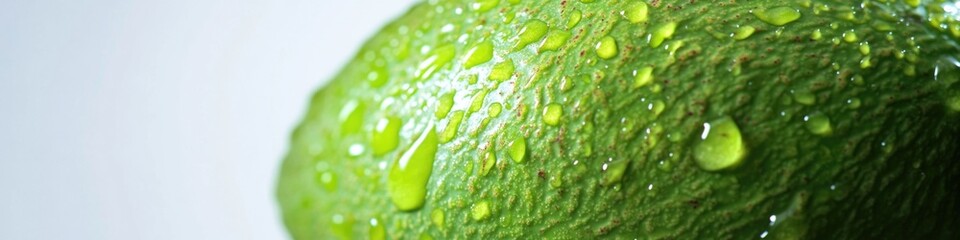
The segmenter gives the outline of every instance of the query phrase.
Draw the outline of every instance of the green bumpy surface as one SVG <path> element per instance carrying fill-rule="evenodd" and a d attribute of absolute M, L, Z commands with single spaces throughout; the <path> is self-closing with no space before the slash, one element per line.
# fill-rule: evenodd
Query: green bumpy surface
<path fill-rule="evenodd" d="M 292 135 L 292 145 L 282 167 L 276 192 L 287 228 L 295 239 L 365 238 L 376 239 L 584 239 L 599 237 L 621 239 L 907 239 L 960 237 L 960 71 L 956 3 L 940 1 L 725 1 L 495 0 L 461 1 L 432 0 L 416 5 L 369 40 L 350 63 L 312 98 L 308 113 Z"/>

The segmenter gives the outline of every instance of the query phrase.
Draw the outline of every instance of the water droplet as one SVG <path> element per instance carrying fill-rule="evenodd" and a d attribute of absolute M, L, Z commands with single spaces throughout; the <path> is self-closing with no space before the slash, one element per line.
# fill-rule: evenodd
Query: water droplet
<path fill-rule="evenodd" d="M 580 21 L 582 18 L 582 12 L 578 10 L 573 10 L 575 11 L 572 11 L 569 17 L 566 26 L 567 24 L 567 29 L 571 29 L 577 25 Z"/>
<path fill-rule="evenodd" d="M 665 109 L 665 102 L 664 102 L 661 100 L 656 100 L 648 106 L 648 109 L 654 112 L 654 117 L 656 117 L 660 115 Z"/>
<path fill-rule="evenodd" d="M 399 133 L 402 126 L 402 122 L 398 117 L 389 117 L 381 118 L 376 124 L 372 138 L 372 145 L 374 156 L 381 156 L 395 149 L 399 142 Z"/>
<path fill-rule="evenodd" d="M 423 206 L 425 200 L 427 183 L 430 177 L 432 170 L 438 145 L 437 135 L 432 124 L 430 124 L 413 144 L 395 161 L 390 170 L 388 178 L 388 192 L 392 201 L 397 208 L 402 211 L 409 211 L 418 209 Z"/>
<path fill-rule="evenodd" d="M 561 187 L 563 182 L 562 180 L 562 176 L 558 175 L 554 175 L 556 176 L 551 176 L 549 179 L 549 185 L 553 188 L 557 188 Z M 576 165 L 576 163 L 573 164 Z"/>
<path fill-rule="evenodd" d="M 855 30 L 851 30 L 844 32 L 842 35 L 843 40 L 846 42 L 850 43 L 855 42 L 859 39 L 857 35 L 854 31 Z"/>
<path fill-rule="evenodd" d="M 868 68 L 872 66 L 871 57 L 872 56 L 865 56 L 860 62 L 860 66 L 863 70 L 864 69 Z"/>
<path fill-rule="evenodd" d="M 501 81 L 508 80 L 513 76 L 515 69 L 514 62 L 510 59 L 506 59 L 508 60 L 495 64 L 488 77 L 490 80 Z"/>
<path fill-rule="evenodd" d="M 345 104 L 341 110 L 339 116 L 341 127 L 341 134 L 357 133 L 362 127 L 366 107 L 363 103 L 353 100 Z"/>
<path fill-rule="evenodd" d="M 534 19 L 525 23 L 523 27 L 520 30 L 518 37 L 518 41 L 515 47 L 517 50 L 527 46 L 531 43 L 538 41 L 543 38 L 546 33 L 548 29 L 548 25 L 544 22 L 540 20 Z"/>
<path fill-rule="evenodd" d="M 465 113 L 461 109 L 453 112 L 445 128 L 441 133 L 439 138 L 441 143 L 446 143 L 453 139 L 456 135 L 458 131 L 459 126 L 463 119 Z"/>
<path fill-rule="evenodd" d="M 652 73 L 653 68 L 649 66 L 642 68 L 638 70 L 633 70 L 634 80 L 633 87 L 636 88 L 642 87 L 652 82 L 653 82 L 653 78 Z"/>
<path fill-rule="evenodd" d="M 747 25 L 746 26 L 742 26 L 737 29 L 733 34 L 733 38 L 737 40 L 742 40 L 747 38 L 751 36 L 756 30 L 754 27 Z"/>
<path fill-rule="evenodd" d="M 464 60 L 464 67 L 467 69 L 471 68 L 477 65 L 485 63 L 491 60 L 493 56 L 493 49 L 494 47 L 491 41 L 488 40 L 480 43 L 473 47 L 468 51 Z"/>
<path fill-rule="evenodd" d="M 373 66 L 371 70 L 367 75 L 367 80 L 370 86 L 374 88 L 380 87 L 386 84 L 388 79 L 388 75 L 387 70 L 383 67 L 377 66 Z"/>
<path fill-rule="evenodd" d="M 793 94 L 794 100 L 800 104 L 809 106 L 815 104 L 816 100 L 816 95 L 808 91 L 799 90 L 801 91 L 795 91 Z"/>
<path fill-rule="evenodd" d="M 905 3 L 913 7 L 918 7 L 920 2 L 922 2 L 919 0 L 904 0 Z"/>
<path fill-rule="evenodd" d="M 596 43 L 595 47 L 596 53 L 600 58 L 605 59 L 609 59 L 615 56 L 618 52 L 616 40 L 609 36 L 605 36 Z"/>
<path fill-rule="evenodd" d="M 636 1 L 637 2 L 632 2 L 628 5 L 626 9 L 620 12 L 622 16 L 632 23 L 637 23 L 646 22 L 648 17 L 648 6 L 644 2 Z"/>
<path fill-rule="evenodd" d="M 481 89 L 474 95 L 473 99 L 469 108 L 469 113 L 473 113 L 479 111 L 482 107 L 485 100 L 485 98 L 488 92 L 489 91 L 485 89 Z"/>
<path fill-rule="evenodd" d="M 828 117 L 824 114 L 819 112 L 814 113 L 806 116 L 805 115 L 803 119 L 808 130 L 817 135 L 824 136 L 830 136 L 833 132 L 832 126 Z"/>
<path fill-rule="evenodd" d="M 567 41 L 571 36 L 571 34 L 563 31 L 554 30 L 549 32 L 544 40 L 539 47 L 538 52 L 554 51 L 558 49 L 567 42 Z"/>
<path fill-rule="evenodd" d="M 676 22 L 668 22 L 657 27 L 648 35 L 648 39 L 650 47 L 654 47 L 654 48 L 658 47 L 667 39 L 671 38 L 675 31 L 677 26 L 678 26 Z"/>
<path fill-rule="evenodd" d="M 859 50 L 862 55 L 869 55 L 871 51 L 870 47 L 869 42 L 862 42 L 861 44 L 860 42 Z"/>
<path fill-rule="evenodd" d="M 502 110 L 502 105 L 499 103 L 492 103 L 488 108 L 488 114 L 489 116 L 494 118 L 498 117 Z"/>
<path fill-rule="evenodd" d="M 580 2 L 585 3 L 592 3 L 596 1 L 594 0 L 580 0 Z"/>
<path fill-rule="evenodd" d="M 435 116 L 437 119 L 441 119 L 445 118 L 454 105 L 454 100 L 455 92 L 451 92 L 441 96 L 438 100 Z"/>
<path fill-rule="evenodd" d="M 490 170 L 494 167 L 497 161 L 496 155 L 491 151 L 486 151 L 480 159 L 480 172 L 481 176 L 484 176 L 488 174 Z"/>
<path fill-rule="evenodd" d="M 385 240 L 386 238 L 386 231 L 385 227 L 381 221 L 376 218 L 371 218 L 369 222 L 370 223 L 369 234 L 369 239 L 372 240 Z"/>
<path fill-rule="evenodd" d="M 435 72 L 448 63 L 455 57 L 455 49 L 453 45 L 444 45 L 433 50 L 427 58 L 422 62 L 418 65 L 418 69 L 416 72 L 416 79 L 426 79 L 431 77 Z"/>
<path fill-rule="evenodd" d="M 563 111 L 562 107 L 559 104 L 553 103 L 546 106 L 543 111 L 543 122 L 549 125 L 554 126 L 559 124 Z"/>
<path fill-rule="evenodd" d="M 565 76 L 561 78 L 560 88 L 562 92 L 565 92 L 571 89 L 572 89 L 573 86 L 575 81 L 572 79 L 568 77 Z"/>
<path fill-rule="evenodd" d="M 485 12 L 495 7 L 499 4 L 499 0 L 477 0 L 477 1 L 472 4 L 471 3 L 471 8 L 478 11 L 479 12 Z"/>
<path fill-rule="evenodd" d="M 861 105 L 861 100 L 858 98 L 852 98 L 847 100 L 848 108 L 853 109 L 858 109 Z"/>
<path fill-rule="evenodd" d="M 439 228 L 443 230 L 445 222 L 445 217 L 444 212 L 442 209 L 436 208 L 431 212 L 431 222 Z"/>
<path fill-rule="evenodd" d="M 471 215 L 472 219 L 477 220 L 481 220 L 489 218 L 491 214 L 491 209 L 490 211 L 489 203 L 486 201 L 481 201 L 479 202 L 474 204 L 471 209 Z"/>
<path fill-rule="evenodd" d="M 822 34 L 820 30 L 821 29 L 816 29 L 815 31 L 811 33 L 810 38 L 813 40 L 820 40 L 822 38 Z"/>
<path fill-rule="evenodd" d="M 960 95 L 956 95 L 956 96 L 949 97 L 946 101 L 946 106 L 947 104 L 948 109 L 954 112 L 960 112 Z"/>
<path fill-rule="evenodd" d="M 335 191 L 337 187 L 337 179 L 336 175 L 332 172 L 326 171 L 321 171 L 316 174 L 315 177 L 317 181 L 326 191 L 331 192 Z"/>
<path fill-rule="evenodd" d="M 517 136 L 509 145 L 509 154 L 513 160 L 518 163 L 521 163 L 525 161 L 526 151 L 526 145 L 525 138 L 521 136 Z"/>
<path fill-rule="evenodd" d="M 704 130 L 700 137 L 702 141 L 695 146 L 694 153 L 694 157 L 698 165 L 703 169 L 709 171 L 713 171 L 729 169 L 740 164 L 745 156 L 747 151 L 742 139 L 739 128 L 732 118 L 728 117 L 724 117 L 704 124 Z"/>
<path fill-rule="evenodd" d="M 601 184 L 604 186 L 609 186 L 616 183 L 619 183 L 622 178 L 625 171 L 630 161 L 624 160 L 618 160 L 616 161 L 609 161 L 603 164 L 601 168 L 603 172 L 601 179 Z"/>
<path fill-rule="evenodd" d="M 776 7 L 763 10 L 754 11 L 753 14 L 759 19 L 764 22 L 777 26 L 782 26 L 792 22 L 800 18 L 801 14 L 799 10 L 788 7 L 782 6 L 780 7 Z"/>
<path fill-rule="evenodd" d="M 353 218 L 348 216 L 346 217 L 340 214 L 334 214 L 331 219 L 331 223 L 330 227 L 332 232 L 336 235 L 342 239 L 353 239 L 353 228 L 354 222 Z"/>

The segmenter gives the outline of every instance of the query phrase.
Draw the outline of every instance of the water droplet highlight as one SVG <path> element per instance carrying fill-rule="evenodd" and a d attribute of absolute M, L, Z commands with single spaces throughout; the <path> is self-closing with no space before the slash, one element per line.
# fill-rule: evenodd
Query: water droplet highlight
<path fill-rule="evenodd" d="M 371 218 L 370 220 L 369 239 L 372 240 L 386 240 L 386 231 L 385 227 L 381 221 L 376 218 Z"/>
<path fill-rule="evenodd" d="M 694 158 L 699 166 L 703 169 L 709 171 L 715 171 L 729 169 L 734 167 L 740 164 L 746 155 L 746 148 L 743 142 L 739 128 L 732 118 L 728 117 L 724 117 L 704 124 L 704 130 L 700 137 L 701 141 L 694 147 Z"/>
<path fill-rule="evenodd" d="M 419 137 L 394 163 L 391 167 L 388 178 L 388 193 L 392 201 L 397 208 L 402 211 L 410 211 L 418 209 L 424 205 L 426 194 L 427 183 L 430 177 L 432 170 L 438 145 L 438 138 L 436 133 L 432 124 L 429 124 Z"/>

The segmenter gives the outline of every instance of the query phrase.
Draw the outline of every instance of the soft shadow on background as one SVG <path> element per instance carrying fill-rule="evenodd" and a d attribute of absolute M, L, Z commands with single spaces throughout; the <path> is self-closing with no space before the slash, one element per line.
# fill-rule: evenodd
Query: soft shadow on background
<path fill-rule="evenodd" d="M 231 1 L 127 1 L 16 0 L 0 2 L 0 198 L 0 239 L 286 239 L 273 194 L 276 172 L 287 147 L 289 133 L 305 111 L 310 94 L 341 67 L 367 37 L 392 18 L 406 11 L 414 0 L 390 1 L 357 0 Z"/>

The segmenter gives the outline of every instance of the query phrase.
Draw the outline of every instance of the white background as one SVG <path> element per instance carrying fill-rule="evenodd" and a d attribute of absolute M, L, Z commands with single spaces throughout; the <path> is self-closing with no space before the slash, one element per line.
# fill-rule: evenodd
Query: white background
<path fill-rule="evenodd" d="M 413 1 L 338 0 L 162 1 L 122 0 L 0 0 L 0 239 L 287 239 L 273 195 L 276 174 L 292 128 L 304 113 L 309 95 L 350 58 L 365 39 L 392 18 L 406 11 Z"/>

